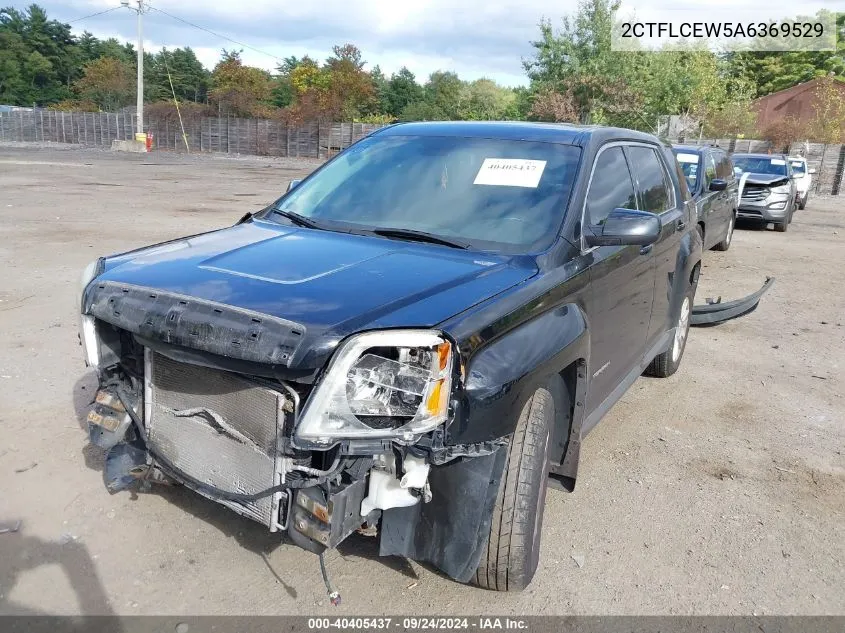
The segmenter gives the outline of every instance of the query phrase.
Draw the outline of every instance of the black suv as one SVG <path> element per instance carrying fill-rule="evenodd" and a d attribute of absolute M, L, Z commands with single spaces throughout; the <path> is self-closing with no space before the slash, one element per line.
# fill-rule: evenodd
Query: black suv
<path fill-rule="evenodd" d="M 733 164 L 727 152 L 717 147 L 701 146 L 675 145 L 672 149 L 681 167 L 696 205 L 697 223 L 702 232 L 704 248 L 727 251 L 730 246 L 736 221 L 738 201 L 738 185 Z"/>
<path fill-rule="evenodd" d="M 653 136 L 625 129 L 520 123 L 453 123 L 404 123 L 380 129 L 333 158 L 267 208 L 230 227 L 96 260 L 84 271 L 80 298 L 82 343 L 88 365 L 98 372 L 100 387 L 88 419 L 91 441 L 107 450 L 105 480 L 111 491 L 156 481 L 179 482 L 321 555 L 357 530 L 380 535 L 380 553 L 431 562 L 453 578 L 498 590 L 522 590 L 535 574 L 547 483 L 573 490 L 583 438 L 644 371 L 667 377 L 676 371 L 684 353 L 702 251 L 693 208 L 672 150 Z"/>

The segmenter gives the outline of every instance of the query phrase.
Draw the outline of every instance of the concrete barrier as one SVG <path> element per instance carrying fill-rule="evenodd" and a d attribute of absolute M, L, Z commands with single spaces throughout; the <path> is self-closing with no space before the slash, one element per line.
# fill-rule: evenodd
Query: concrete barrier
<path fill-rule="evenodd" d="M 147 151 L 146 143 L 142 141 L 130 140 L 113 140 L 111 148 L 114 151 L 119 151 L 137 153 L 146 153 Z"/>

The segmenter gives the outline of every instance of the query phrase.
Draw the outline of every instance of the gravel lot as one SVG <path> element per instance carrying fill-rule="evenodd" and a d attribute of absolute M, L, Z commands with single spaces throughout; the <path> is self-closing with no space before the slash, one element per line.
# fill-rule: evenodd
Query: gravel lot
<path fill-rule="evenodd" d="M 94 257 L 233 223 L 246 212 L 260 208 L 315 164 L 290 160 L 167 155 L 119 155 L 104 151 L 12 147 L 0 146 L 0 426 L 0 522 L 22 520 L 20 533 L 0 535 L 0 613 L 99 614 L 278 614 L 424 613 L 430 614 L 845 614 L 845 370 L 845 199 L 812 199 L 785 234 L 750 228 L 737 231 L 729 253 L 706 252 L 699 296 L 742 297 L 760 286 L 768 273 L 778 280 L 755 313 L 719 327 L 692 331 L 682 371 L 668 380 L 641 378 L 586 440 L 576 493 L 549 491 L 540 568 L 532 586 L 522 594 L 502 595 L 456 584 L 425 566 L 396 558 L 378 558 L 375 540 L 355 535 L 327 558 L 332 578 L 345 600 L 338 610 L 328 605 L 316 558 L 217 505 L 182 489 L 156 489 L 152 494 L 109 496 L 102 483 L 100 452 L 88 446 L 82 423 L 96 382 L 84 366 L 77 340 L 74 298 L 81 269 Z"/>

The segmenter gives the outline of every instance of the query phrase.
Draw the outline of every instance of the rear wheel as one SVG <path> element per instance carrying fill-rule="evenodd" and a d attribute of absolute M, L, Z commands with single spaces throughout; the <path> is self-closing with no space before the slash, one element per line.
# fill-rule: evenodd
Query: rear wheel
<path fill-rule="evenodd" d="M 515 432 L 511 438 L 503 474 L 494 508 L 490 530 L 474 580 L 475 585 L 498 591 L 519 591 L 528 586 L 534 576 L 539 562 L 540 536 L 546 495 L 551 427 L 554 416 L 554 399 L 548 390 L 542 388 L 537 390 L 523 407 Z"/>
<path fill-rule="evenodd" d="M 800 203 L 799 204 L 799 210 L 804 210 L 806 207 L 809 197 L 809 190 L 801 199 Z"/>
<path fill-rule="evenodd" d="M 718 251 L 727 251 L 730 246 L 735 226 L 736 215 L 733 212 L 729 221 L 729 225 L 725 236 L 722 241 L 716 244 L 713 248 Z"/>
<path fill-rule="evenodd" d="M 694 293 L 694 288 L 690 287 L 684 297 L 680 309 L 669 348 L 664 352 L 656 356 L 646 370 L 646 374 L 658 377 L 667 377 L 673 375 L 679 368 L 685 350 L 690 324 Z"/>

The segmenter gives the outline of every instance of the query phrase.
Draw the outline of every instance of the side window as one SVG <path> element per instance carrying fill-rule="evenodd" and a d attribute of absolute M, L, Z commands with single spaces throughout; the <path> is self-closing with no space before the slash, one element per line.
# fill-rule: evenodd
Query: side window
<path fill-rule="evenodd" d="M 716 164 L 712 152 L 707 152 L 705 156 L 704 168 L 705 182 L 704 180 L 705 191 L 709 190 L 710 184 L 717 176 Z"/>
<path fill-rule="evenodd" d="M 604 150 L 599 156 L 596 162 L 586 200 L 586 218 L 590 225 L 597 225 L 604 221 L 614 208 L 637 209 L 636 198 L 632 179 L 624 153 L 621 147 L 616 146 Z"/>
<path fill-rule="evenodd" d="M 655 150 L 651 148 L 639 146 L 632 146 L 627 148 L 637 178 L 643 209 L 655 213 L 661 213 L 673 207 L 674 205 L 673 186 Z"/>
<path fill-rule="evenodd" d="M 726 180 L 727 182 L 731 182 L 734 178 L 733 167 L 726 153 L 720 151 L 717 155 L 716 173 L 718 178 Z"/>

